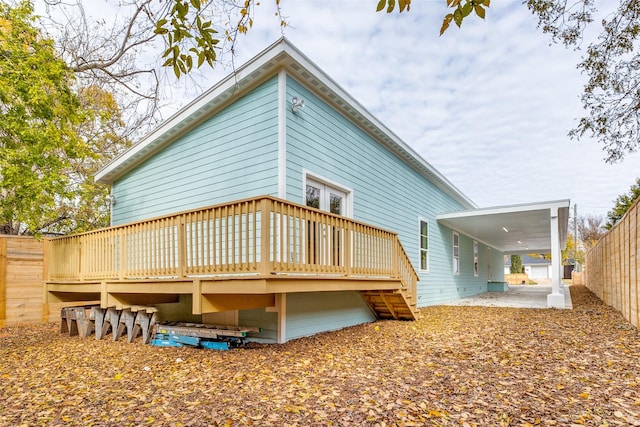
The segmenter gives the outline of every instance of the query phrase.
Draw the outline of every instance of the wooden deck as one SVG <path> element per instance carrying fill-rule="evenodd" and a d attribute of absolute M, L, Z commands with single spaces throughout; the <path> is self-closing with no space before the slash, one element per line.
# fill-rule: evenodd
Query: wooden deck
<path fill-rule="evenodd" d="M 396 234 L 357 221 L 267 196 L 175 214 L 77 235 L 46 239 L 45 244 L 47 302 L 99 302 L 103 308 L 176 302 L 181 294 L 193 295 L 193 314 L 275 306 L 275 294 L 295 292 L 317 292 L 346 290 L 359 291 L 378 317 L 412 319 L 416 318 L 416 286 L 418 277 Z"/>

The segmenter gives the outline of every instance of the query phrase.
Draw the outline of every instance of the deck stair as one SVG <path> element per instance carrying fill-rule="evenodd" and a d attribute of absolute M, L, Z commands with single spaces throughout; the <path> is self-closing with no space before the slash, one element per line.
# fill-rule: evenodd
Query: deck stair
<path fill-rule="evenodd" d="M 391 291 L 381 290 L 383 291 L 362 291 L 361 294 L 378 319 L 413 320 L 419 319 L 420 315 L 413 297 L 401 290 Z"/>

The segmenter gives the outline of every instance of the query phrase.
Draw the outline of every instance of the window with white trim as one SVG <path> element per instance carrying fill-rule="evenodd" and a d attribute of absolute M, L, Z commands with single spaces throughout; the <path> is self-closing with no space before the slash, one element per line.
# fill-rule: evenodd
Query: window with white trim
<path fill-rule="evenodd" d="M 453 260 L 453 273 L 455 274 L 459 274 L 460 272 L 459 255 L 459 235 L 457 232 L 453 232 L 453 246 L 452 250 Z"/>
<path fill-rule="evenodd" d="M 429 225 L 427 221 L 420 219 L 419 223 L 420 245 L 419 258 L 420 256 L 420 271 L 429 271 Z"/>
<path fill-rule="evenodd" d="M 479 276 L 479 257 L 478 242 L 474 240 L 473 242 L 474 266 L 473 265 L 474 276 L 477 277 Z"/>

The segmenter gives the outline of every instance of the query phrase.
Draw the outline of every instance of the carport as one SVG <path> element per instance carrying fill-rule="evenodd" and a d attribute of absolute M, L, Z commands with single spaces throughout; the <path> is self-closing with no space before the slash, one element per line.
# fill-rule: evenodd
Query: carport
<path fill-rule="evenodd" d="M 561 270 L 562 266 L 561 251 L 566 245 L 570 200 L 562 200 L 495 207 L 445 213 L 436 216 L 438 223 L 465 234 L 507 255 L 516 254 L 543 253 L 551 253 L 552 271 L 552 283 L 551 292 L 547 297 L 547 307 L 564 308 L 566 300 L 561 292 Z"/>

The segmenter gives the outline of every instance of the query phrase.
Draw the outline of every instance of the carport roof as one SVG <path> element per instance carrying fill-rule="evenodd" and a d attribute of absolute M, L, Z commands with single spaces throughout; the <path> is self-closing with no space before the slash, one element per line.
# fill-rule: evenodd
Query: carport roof
<path fill-rule="evenodd" d="M 558 228 L 561 250 L 566 246 L 570 200 L 561 200 L 485 208 L 446 213 L 436 216 L 438 223 L 471 237 L 485 244 L 508 254 L 547 253 L 551 252 L 551 213 L 557 210 L 558 214 Z"/>

